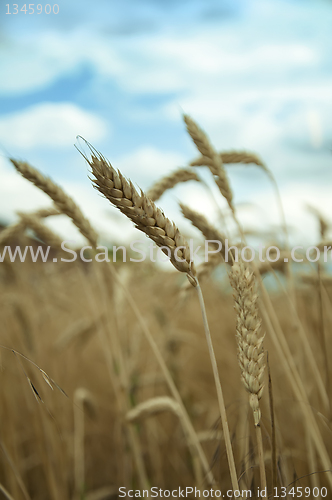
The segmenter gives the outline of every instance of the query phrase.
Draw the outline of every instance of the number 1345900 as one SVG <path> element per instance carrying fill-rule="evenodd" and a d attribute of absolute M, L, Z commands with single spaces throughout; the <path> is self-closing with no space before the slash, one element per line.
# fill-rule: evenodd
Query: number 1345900
<path fill-rule="evenodd" d="M 40 14 L 44 13 L 47 14 L 59 14 L 59 6 L 56 4 L 51 5 L 49 4 L 44 5 L 40 4 L 25 4 L 21 7 L 17 4 L 6 4 L 6 14 L 17 14 L 21 13 L 28 14 L 35 14 L 33 13 Z"/>

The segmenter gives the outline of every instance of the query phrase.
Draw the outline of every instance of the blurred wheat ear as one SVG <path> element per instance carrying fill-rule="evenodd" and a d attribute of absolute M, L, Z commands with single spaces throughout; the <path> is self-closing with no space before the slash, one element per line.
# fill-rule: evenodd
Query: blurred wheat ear
<path fill-rule="evenodd" d="M 207 158 L 207 164 L 222 195 L 226 200 L 232 212 L 234 213 L 233 196 L 229 183 L 227 175 L 223 165 L 222 158 L 215 150 L 206 134 L 192 118 L 187 115 L 182 115 L 187 128 L 187 130 L 197 148 L 203 157 Z"/>
<path fill-rule="evenodd" d="M 182 168 L 176 170 L 170 174 L 164 177 L 151 186 L 147 193 L 147 197 L 153 201 L 157 201 L 167 190 L 171 189 L 177 185 L 177 184 L 192 181 L 200 182 L 200 179 L 196 173 L 193 169 L 186 168 Z"/>
<path fill-rule="evenodd" d="M 26 162 L 18 161 L 12 158 L 10 160 L 14 167 L 22 176 L 44 192 L 52 199 L 57 209 L 62 213 L 67 215 L 73 222 L 80 231 L 82 235 L 86 237 L 93 247 L 95 247 L 97 243 L 97 235 L 90 223 L 83 214 L 78 205 L 74 202 L 72 198 L 65 193 L 62 188 L 55 183 L 48 177 L 44 176 L 43 174 Z"/>
<path fill-rule="evenodd" d="M 264 350 L 263 345 L 264 335 L 260 334 L 261 326 L 261 321 L 258 314 L 258 308 L 257 303 L 258 297 L 255 288 L 255 279 L 254 275 L 241 259 L 239 262 L 234 264 L 229 274 L 230 283 L 234 291 L 235 309 L 237 314 L 236 333 L 238 348 L 238 359 L 241 371 L 241 377 L 244 385 L 249 394 L 249 402 L 252 409 L 257 438 L 257 444 L 260 467 L 261 483 L 262 490 L 266 487 L 266 478 L 262 440 L 260 424 L 261 416 L 261 412 L 259 402 L 262 396 L 264 386 L 263 381 L 265 367 Z"/>

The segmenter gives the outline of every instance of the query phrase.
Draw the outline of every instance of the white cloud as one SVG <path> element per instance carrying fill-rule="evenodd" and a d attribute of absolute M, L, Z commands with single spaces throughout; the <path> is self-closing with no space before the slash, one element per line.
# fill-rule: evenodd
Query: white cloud
<path fill-rule="evenodd" d="M 193 25 L 174 30 L 153 32 L 125 37 L 118 37 L 96 31 L 95 26 L 84 25 L 67 32 L 59 31 L 45 31 L 17 33 L 14 41 L 7 42 L 2 54 L 2 68 L 5 78 L 0 79 L 0 91 L 9 94 L 41 89 L 49 85 L 62 75 L 70 73 L 83 64 L 87 64 L 99 74 L 114 78 L 122 87 L 132 92 L 160 92 L 199 88 L 203 85 L 209 87 L 212 79 L 219 86 L 223 86 L 225 78 L 238 78 L 252 76 L 265 78 L 266 74 L 280 75 L 286 71 L 294 71 L 304 69 L 315 69 L 323 56 L 317 47 L 302 36 L 297 37 L 295 32 L 291 41 L 289 37 L 284 41 L 266 39 L 263 45 L 260 38 L 251 33 L 255 28 L 259 29 L 259 22 L 264 22 L 264 14 L 256 18 L 248 17 L 246 21 L 239 19 L 235 25 L 224 25 L 222 30 L 219 25 Z"/>
<path fill-rule="evenodd" d="M 134 92 L 159 92 L 167 90 L 180 90 L 186 88 L 193 91 L 204 88 L 223 88 L 228 87 L 230 78 L 234 85 L 234 78 L 249 78 L 256 77 L 264 69 L 263 79 L 269 76 L 273 77 L 289 71 L 295 72 L 304 68 L 314 70 L 320 61 L 320 55 L 314 48 L 309 46 L 304 42 L 264 44 L 264 45 L 250 43 L 239 46 L 233 43 L 232 36 L 227 32 L 223 33 L 215 29 L 205 31 L 185 33 L 181 35 L 168 37 L 163 34 L 138 40 L 135 46 L 126 47 L 120 51 L 126 63 L 117 76 L 125 87 Z M 134 73 L 136 78 L 131 78 Z"/>
<path fill-rule="evenodd" d="M 28 108 L 23 111 L 0 116 L 0 132 L 1 142 L 8 147 L 32 148 L 40 146 L 46 146 L 56 148 L 60 146 L 72 146 L 75 139 L 78 134 L 89 137 L 93 141 L 99 140 L 106 136 L 107 131 L 107 127 L 103 120 L 94 114 L 86 111 L 70 103 L 61 103 L 57 104 L 49 103 L 43 103 Z"/>
<path fill-rule="evenodd" d="M 330 118 L 332 111 L 331 96 L 332 80 L 330 85 L 326 83 L 312 86 L 306 85 L 293 85 L 283 89 L 258 88 L 252 91 L 248 90 L 231 90 L 225 93 L 215 88 L 205 94 L 199 91 L 194 93 L 182 100 L 181 104 L 185 112 L 192 116 L 208 134 L 215 147 L 220 150 L 235 149 L 245 149 L 258 153 L 268 165 L 280 169 L 286 168 L 289 173 L 289 165 L 299 161 L 303 162 L 302 173 L 311 171 L 313 161 L 318 168 L 323 167 L 325 160 L 321 157 L 314 157 L 315 151 L 320 154 L 330 154 L 332 142 L 332 126 Z M 162 112 L 176 124 L 179 120 L 178 104 L 174 103 L 168 103 L 164 107 Z M 193 147 L 193 156 L 197 153 Z"/>
<path fill-rule="evenodd" d="M 74 29 L 69 32 L 40 30 L 31 32 L 25 30 L 21 32 L 16 31 L 14 40 L 7 40 L 0 52 L 2 72 L 5 77 L 0 79 L 0 92 L 8 95 L 39 90 L 46 87 L 65 74 L 70 74 L 83 63 L 89 63 L 103 72 L 107 70 L 107 74 L 118 73 L 121 69 L 123 64 L 119 56 L 105 37 L 101 36 L 89 27 L 84 26 L 80 29 Z"/>

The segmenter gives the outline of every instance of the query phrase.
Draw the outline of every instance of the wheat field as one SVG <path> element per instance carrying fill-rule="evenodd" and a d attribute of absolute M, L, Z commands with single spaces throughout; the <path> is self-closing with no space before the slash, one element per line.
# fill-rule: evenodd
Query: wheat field
<path fill-rule="evenodd" d="M 200 209 L 199 199 L 194 209 L 181 203 L 182 214 L 200 233 L 199 241 L 231 239 L 241 248 L 247 244 L 247 235 L 239 220 L 227 172 L 231 165 L 240 163 L 262 169 L 273 184 L 284 222 L 281 202 L 273 175 L 257 154 L 244 151 L 217 151 L 199 125 L 186 114 L 183 119 L 197 150 L 197 158 L 156 182 L 145 194 L 136 187 L 140 177 L 130 180 L 89 144 L 83 155 L 89 166 L 91 183 L 104 198 L 105 206 L 113 205 L 168 256 L 172 265 L 167 269 L 147 261 L 139 265 L 110 257 L 110 262 L 62 262 L 61 238 L 48 227 L 47 219 L 66 214 L 91 246 L 90 257 L 96 256 L 99 235 L 68 193 L 28 163 L 9 159 L 19 174 L 50 196 L 50 206 L 33 213 L 19 212 L 17 222 L 0 230 L 0 255 L 6 247 L 51 246 L 49 262 L 11 262 L 7 252 L 0 263 L 1 370 L 0 375 L 0 491 L 4 499 L 103 500 L 119 497 L 119 487 L 138 492 L 156 487 L 166 490 L 190 487 L 210 491 L 209 499 L 229 490 L 246 490 L 250 498 L 260 498 L 257 491 L 267 489 L 266 499 L 283 490 L 286 498 L 293 498 L 298 487 L 304 498 L 332 498 L 331 387 L 331 280 L 323 262 L 310 263 L 310 274 L 293 273 L 293 266 L 283 258 L 290 255 L 286 224 L 274 238 L 280 243 L 281 257 L 274 263 L 251 262 L 226 262 L 224 250 L 215 246 L 208 262 L 192 263 L 187 236 L 162 210 L 162 195 L 181 182 L 183 191 L 195 183 L 201 184 L 200 170 L 208 171 L 218 190 L 219 227 L 213 224 Z M 329 225 L 315 208 L 315 212 L 324 243 Z M 233 222 L 231 234 L 225 224 L 225 210 Z M 278 286 L 269 287 L 268 277 Z"/>

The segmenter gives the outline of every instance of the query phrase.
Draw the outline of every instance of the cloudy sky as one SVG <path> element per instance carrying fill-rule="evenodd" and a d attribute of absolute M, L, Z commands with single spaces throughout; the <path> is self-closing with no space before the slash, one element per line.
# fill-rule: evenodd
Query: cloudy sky
<path fill-rule="evenodd" d="M 145 189 L 157 179 L 195 157 L 196 152 L 186 133 L 181 117 L 183 111 L 191 115 L 207 131 L 217 150 L 247 149 L 260 155 L 277 179 L 294 240 L 315 243 L 318 237 L 317 222 L 304 206 L 310 202 L 328 218 L 332 207 L 332 36 L 332 0 L 125 0 L 118 2 L 111 0 L 58 0 L 59 14 L 38 14 L 36 5 L 34 14 L 14 13 L 14 4 L 2 5 L 0 19 L 0 219 L 9 222 L 14 220 L 16 210 L 31 210 L 48 204 L 48 199 L 15 173 L 7 159 L 8 155 L 27 160 L 64 187 L 78 202 L 103 236 L 120 243 L 131 234 L 131 225 L 92 189 L 85 162 L 74 147 L 77 135 L 83 136 L 138 185 Z M 229 166 L 228 170 L 241 220 L 246 227 L 272 227 L 281 224 L 273 189 L 265 174 L 257 168 Z M 190 184 L 179 187 L 159 201 L 167 214 L 181 225 L 177 204 L 179 198 L 214 219 L 215 209 L 210 196 L 201 186 Z M 76 238 L 76 233 L 62 217 L 55 225 L 61 234 Z M 203 168 L 202 177 L 209 180 Z"/>

